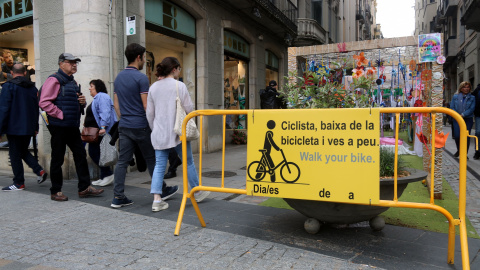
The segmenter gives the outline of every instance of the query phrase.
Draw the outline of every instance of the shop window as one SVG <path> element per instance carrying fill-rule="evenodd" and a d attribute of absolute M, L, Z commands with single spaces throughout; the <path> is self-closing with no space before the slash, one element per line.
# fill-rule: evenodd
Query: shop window
<path fill-rule="evenodd" d="M 178 59 L 182 68 L 179 80 L 185 83 L 190 94 L 192 100 L 196 105 L 196 53 L 195 18 L 185 10 L 169 1 L 159 0 L 145 0 L 145 9 L 146 47 L 146 73 L 152 85 L 158 79 L 155 75 L 156 71 L 156 65 L 166 57 L 174 57 Z"/>
<path fill-rule="evenodd" d="M 238 110 L 241 109 L 248 109 L 248 97 L 249 93 L 248 84 L 248 73 L 249 49 L 249 44 L 245 39 L 232 32 L 225 30 L 224 33 L 224 95 L 224 109 Z M 226 124 L 226 129 L 246 129 L 246 115 L 227 115 Z"/>
<path fill-rule="evenodd" d="M 248 94 L 248 62 L 230 55 L 224 55 L 224 108 L 228 110 L 248 109 L 248 104 L 247 100 Z M 226 129 L 246 129 L 246 115 L 227 115 L 226 120 Z"/>
<path fill-rule="evenodd" d="M 185 83 L 190 94 L 192 100 L 196 105 L 196 71 L 195 64 L 196 60 L 195 53 L 195 44 L 190 43 L 182 40 L 155 32 L 147 29 L 146 32 L 146 73 L 152 85 L 158 79 L 155 75 L 156 72 L 155 67 L 159 63 L 166 57 L 176 57 L 179 61 L 182 68 L 179 80 Z"/>
<path fill-rule="evenodd" d="M 35 68 L 34 41 L 33 27 L 32 25 L 20 26 L 19 27 L 16 21 L 10 24 L 15 26 L 15 28 L 11 28 L 6 31 L 0 33 L 1 38 L 0 41 L 0 94 L 3 83 L 12 78 L 10 72 L 15 63 L 23 63 L 27 70 L 27 76 L 31 81 L 35 82 Z M 0 147 L 8 147 L 8 143 L 5 136 L 0 137 Z"/>
<path fill-rule="evenodd" d="M 281 83 L 279 80 L 279 68 L 278 70 L 279 65 L 279 61 L 277 56 L 270 51 L 266 49 L 265 54 L 266 71 L 265 74 L 265 85 L 269 85 L 268 84 L 271 80 L 275 80 L 277 83 L 279 88 L 281 87 Z"/>

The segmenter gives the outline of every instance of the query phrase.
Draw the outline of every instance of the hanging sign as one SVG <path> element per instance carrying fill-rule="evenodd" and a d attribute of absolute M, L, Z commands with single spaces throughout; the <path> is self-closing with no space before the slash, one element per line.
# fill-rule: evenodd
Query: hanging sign
<path fill-rule="evenodd" d="M 419 42 L 418 48 L 419 60 L 420 63 L 427 62 L 433 62 L 437 61 L 437 58 L 442 55 L 441 50 L 441 33 L 432 33 L 430 34 L 423 34 L 418 36 Z"/>
<path fill-rule="evenodd" d="M 136 33 L 136 16 L 128 16 L 130 17 L 126 17 L 126 34 L 127 36 L 131 35 L 135 35 Z"/>
<path fill-rule="evenodd" d="M 247 148 L 247 182 L 246 187 L 248 195 L 324 201 L 351 203 L 375 204 L 379 202 L 379 154 L 380 118 L 379 109 L 310 109 L 308 110 L 256 110 L 248 114 L 249 138 Z"/>

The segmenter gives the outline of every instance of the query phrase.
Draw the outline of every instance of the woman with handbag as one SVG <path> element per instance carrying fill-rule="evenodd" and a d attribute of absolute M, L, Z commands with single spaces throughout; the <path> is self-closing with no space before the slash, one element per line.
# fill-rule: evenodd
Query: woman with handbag
<path fill-rule="evenodd" d="M 155 150 L 156 162 L 152 179 L 151 192 L 154 196 L 152 207 L 153 212 L 164 210 L 168 208 L 168 203 L 162 200 L 162 185 L 170 148 L 174 147 L 181 159 L 182 157 L 182 144 L 177 134 L 174 130 L 177 113 L 177 97 L 182 108 L 187 114 L 194 110 L 194 106 L 184 83 L 177 81 L 181 71 L 180 63 L 175 57 L 166 57 L 156 67 L 156 77 L 164 77 L 155 83 L 150 87 L 147 101 L 147 108 L 146 113 L 150 128 L 152 129 L 151 138 L 152 144 Z M 199 181 L 192 154 L 190 141 L 187 141 L 187 159 L 188 181 L 191 189 L 199 185 Z M 201 191 L 194 193 L 197 203 L 203 200 L 211 193 L 207 191 Z"/>
<path fill-rule="evenodd" d="M 465 81 L 460 83 L 458 90 L 452 98 L 450 105 L 451 109 L 455 111 L 462 116 L 466 124 L 467 130 L 470 135 L 473 126 L 474 112 L 476 104 L 475 97 L 471 93 L 472 87 L 469 81 Z M 459 151 L 460 131 L 459 126 L 456 120 L 453 120 L 453 124 L 452 127 L 453 131 L 453 135 L 455 142 L 457 150 L 454 155 L 455 159 L 459 157 Z M 471 138 L 467 137 L 467 154 L 470 144 L 470 139 Z"/>
<path fill-rule="evenodd" d="M 100 169 L 100 180 L 91 182 L 93 185 L 104 186 L 112 184 L 114 179 L 114 176 L 110 166 L 103 167 L 99 166 L 100 152 L 100 144 L 105 134 L 109 131 L 117 119 L 112 100 L 107 93 L 106 87 L 103 81 L 99 79 L 90 81 L 90 95 L 94 98 L 91 104 L 87 107 L 84 125 L 84 129 L 95 129 L 98 131 L 97 135 L 97 139 L 92 139 L 89 141 L 84 141 L 89 143 L 88 149 L 88 153 L 92 160 Z M 82 135 L 85 133 L 83 130 Z"/>

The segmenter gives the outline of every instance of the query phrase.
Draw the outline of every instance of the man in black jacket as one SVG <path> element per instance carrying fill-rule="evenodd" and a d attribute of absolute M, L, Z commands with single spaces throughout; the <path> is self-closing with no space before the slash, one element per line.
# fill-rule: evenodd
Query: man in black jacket
<path fill-rule="evenodd" d="M 475 118 L 475 135 L 480 141 L 480 84 L 478 84 L 476 88 L 473 92 L 472 94 L 475 98 L 476 104 L 474 112 Z M 477 150 L 473 158 L 477 161 L 480 157 L 480 151 Z"/>
<path fill-rule="evenodd" d="M 267 86 L 265 90 L 260 90 L 261 105 L 261 109 L 279 109 L 279 104 L 278 106 L 277 97 L 281 94 L 276 91 L 277 81 L 273 80 L 269 82 L 269 86 Z"/>
<path fill-rule="evenodd" d="M 36 158 L 32 156 L 28 149 L 31 138 L 37 134 L 39 126 L 38 123 L 39 112 L 37 100 L 37 95 L 38 91 L 34 83 L 29 80 L 25 77 L 26 71 L 23 63 L 13 64 L 11 73 L 14 78 L 3 85 L 0 97 L 0 134 L 7 134 L 12 169 L 14 176 L 12 185 L 2 188 L 3 191 L 10 191 L 23 190 L 25 186 L 24 170 L 22 160 L 31 168 L 38 177 L 37 182 L 40 184 L 46 180 L 47 174 L 39 164 Z"/>

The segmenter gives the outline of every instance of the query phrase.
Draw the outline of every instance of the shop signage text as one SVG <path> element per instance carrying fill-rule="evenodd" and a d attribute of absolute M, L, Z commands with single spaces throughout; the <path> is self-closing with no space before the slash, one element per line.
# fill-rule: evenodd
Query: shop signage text
<path fill-rule="evenodd" d="M 33 0 L 0 0 L 0 25 L 6 23 L 24 18 L 29 16 L 33 16 Z"/>

